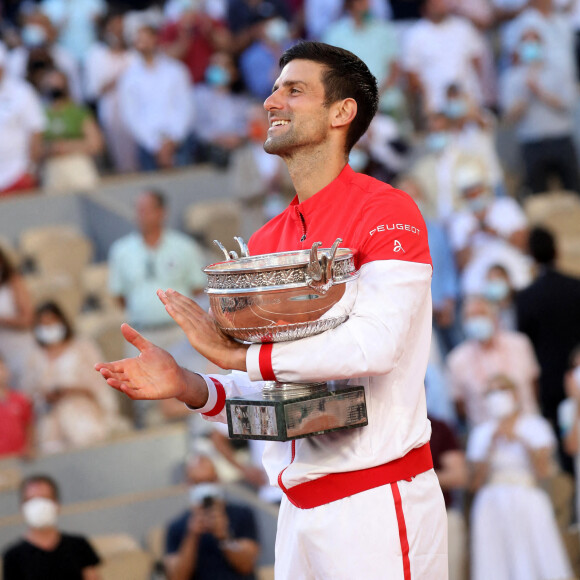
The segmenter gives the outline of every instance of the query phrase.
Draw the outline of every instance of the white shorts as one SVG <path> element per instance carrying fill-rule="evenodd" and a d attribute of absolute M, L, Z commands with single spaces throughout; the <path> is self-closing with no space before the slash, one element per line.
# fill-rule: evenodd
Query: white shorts
<path fill-rule="evenodd" d="M 443 497 L 437 478 L 432 469 L 408 481 L 402 481 L 372 489 L 343 499 L 311 509 L 296 508 L 284 496 L 280 509 L 276 542 L 275 580 L 448 580 L 447 545 L 447 519 Z"/>

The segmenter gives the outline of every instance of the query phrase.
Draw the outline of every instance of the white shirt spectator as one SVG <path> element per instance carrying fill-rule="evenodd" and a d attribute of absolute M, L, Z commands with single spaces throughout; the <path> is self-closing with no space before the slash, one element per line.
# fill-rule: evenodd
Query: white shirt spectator
<path fill-rule="evenodd" d="M 43 0 L 40 6 L 41 10 L 46 14 L 59 31 L 59 43 L 79 62 L 83 61 L 89 48 L 96 40 L 96 19 L 105 13 L 108 4 L 103 0 L 48 0 Z"/>
<path fill-rule="evenodd" d="M 480 294 L 484 286 L 487 272 L 492 265 L 499 264 L 505 268 L 515 289 L 520 289 L 531 283 L 531 262 L 522 252 L 510 244 L 507 240 L 512 234 L 527 227 L 527 220 L 523 211 L 516 201 L 508 197 L 493 199 L 484 219 L 485 227 L 495 231 L 497 236 L 485 231 L 480 231 L 480 225 L 476 216 L 467 209 L 458 212 L 452 216 L 449 225 L 449 237 L 452 248 L 456 252 L 471 246 L 472 256 L 461 275 L 461 287 L 464 294 Z"/>
<path fill-rule="evenodd" d="M 574 76 L 576 67 L 574 59 L 574 27 L 572 19 L 568 14 L 561 13 L 555 10 L 547 17 L 536 9 L 528 8 L 506 26 L 505 33 L 502 43 L 504 52 L 509 55 L 515 51 L 523 33 L 531 29 L 536 30 L 543 40 L 547 61 L 562 67 Z"/>
<path fill-rule="evenodd" d="M 451 84 L 456 83 L 479 104 L 482 100 L 482 91 L 473 60 L 482 58 L 483 48 L 481 39 L 473 25 L 464 18 L 450 16 L 438 24 L 423 18 L 410 28 L 405 38 L 405 46 L 402 52 L 403 68 L 407 71 L 417 74 L 425 90 L 426 106 L 433 111 L 441 110 L 444 103 L 446 88 Z"/>
<path fill-rule="evenodd" d="M 29 170 L 30 161 L 29 152 L 31 135 L 44 131 L 46 121 L 41 102 L 32 87 L 24 81 L 17 78 L 11 78 L 4 70 L 4 76 L 0 80 L 0 190 L 5 189 L 15 182 Z"/>
<path fill-rule="evenodd" d="M 152 66 L 147 66 L 142 56 L 137 56 L 127 69 L 120 80 L 119 93 L 122 118 L 136 142 L 152 154 L 160 148 L 164 138 L 168 138 L 175 142 L 180 143 L 187 137 L 192 123 L 193 113 L 191 94 L 191 81 L 187 70 L 179 61 L 158 53 Z"/>
<path fill-rule="evenodd" d="M 74 101 L 78 103 L 83 102 L 83 94 L 81 80 L 78 67 L 74 58 L 62 47 L 54 44 L 50 49 L 50 54 L 56 67 L 66 75 L 71 95 Z M 13 75 L 23 79 L 26 77 L 29 54 L 28 48 L 21 46 L 10 51 L 7 62 L 7 70 Z"/>

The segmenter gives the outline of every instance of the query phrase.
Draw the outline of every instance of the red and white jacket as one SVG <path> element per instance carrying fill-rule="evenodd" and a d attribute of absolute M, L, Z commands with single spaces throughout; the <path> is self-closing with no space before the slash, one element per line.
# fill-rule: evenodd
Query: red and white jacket
<path fill-rule="evenodd" d="M 286 489 L 330 474 L 364 469 L 388 463 L 427 443 L 430 438 L 430 424 L 427 418 L 424 385 L 431 338 L 432 316 L 430 286 L 432 269 L 425 223 L 416 205 L 408 195 L 368 176 L 356 173 L 347 165 L 334 181 L 303 203 L 295 198 L 288 208 L 253 235 L 249 243 L 250 255 L 311 248 L 318 241 L 329 248 L 338 236 L 343 239 L 341 246 L 357 250 L 356 265 L 360 272 L 352 302 L 349 319 L 337 328 L 309 338 L 270 345 L 251 345 L 247 354 L 247 373 L 235 372 L 229 375 L 205 376 L 209 394 L 207 404 L 199 410 L 209 420 L 225 422 L 224 397 L 239 395 L 260 386 L 255 381 L 270 380 L 301 382 L 348 379 L 349 384 L 365 386 L 369 426 L 286 442 L 267 442 L 263 460 L 271 483 Z"/>

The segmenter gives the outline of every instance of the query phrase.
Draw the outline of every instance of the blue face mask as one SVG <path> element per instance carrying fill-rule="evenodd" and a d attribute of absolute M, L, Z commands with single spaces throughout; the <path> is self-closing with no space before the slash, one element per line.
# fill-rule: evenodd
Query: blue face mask
<path fill-rule="evenodd" d="M 540 43 L 536 41 L 525 41 L 521 43 L 519 51 L 519 55 L 521 59 L 524 64 L 529 64 L 539 62 L 543 60 L 543 49 Z"/>
<path fill-rule="evenodd" d="M 467 103 L 464 99 L 460 98 L 450 98 L 447 102 L 445 109 L 446 116 L 452 119 L 459 119 L 466 116 L 468 111 Z"/>
<path fill-rule="evenodd" d="M 363 171 L 367 166 L 369 161 L 369 157 L 367 153 L 360 149 L 353 148 L 350 152 L 349 157 L 349 164 L 354 171 L 359 172 Z"/>
<path fill-rule="evenodd" d="M 444 149 L 447 145 L 449 141 L 449 137 L 447 133 L 443 131 L 439 131 L 431 133 L 426 137 L 425 142 L 426 145 L 429 150 L 435 152 L 439 152 Z"/>
<path fill-rule="evenodd" d="M 205 78 L 208 84 L 212 86 L 219 87 L 223 87 L 229 85 L 231 81 L 230 74 L 225 68 L 218 65 L 209 65 L 205 73 Z"/>
<path fill-rule="evenodd" d="M 493 335 L 495 330 L 493 321 L 487 316 L 482 315 L 478 316 L 474 316 L 467 319 L 464 323 L 464 332 L 467 338 L 481 342 L 487 342 Z"/>
<path fill-rule="evenodd" d="M 495 279 L 487 282 L 484 290 L 484 294 L 489 301 L 495 302 L 499 302 L 505 299 L 508 295 L 510 291 L 510 288 L 506 280 L 500 279 Z"/>
<path fill-rule="evenodd" d="M 491 201 L 488 195 L 480 195 L 476 197 L 467 200 L 467 205 L 470 211 L 474 213 L 481 213 L 487 209 Z"/>
<path fill-rule="evenodd" d="M 42 46 L 46 42 L 47 38 L 45 30 L 41 26 L 34 24 L 29 24 L 24 27 L 21 34 L 22 41 L 24 45 L 30 48 L 34 48 Z"/>

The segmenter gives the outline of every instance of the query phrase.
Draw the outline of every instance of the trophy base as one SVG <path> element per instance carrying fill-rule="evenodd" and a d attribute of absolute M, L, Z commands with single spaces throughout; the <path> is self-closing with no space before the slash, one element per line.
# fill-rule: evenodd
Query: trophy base
<path fill-rule="evenodd" d="M 278 441 L 286 441 L 346 429 L 361 427 L 368 424 L 364 386 L 344 386 L 330 391 L 326 383 L 306 385 L 282 385 L 278 383 L 273 383 L 260 391 L 226 399 L 226 411 L 230 439 L 252 439 Z"/>

